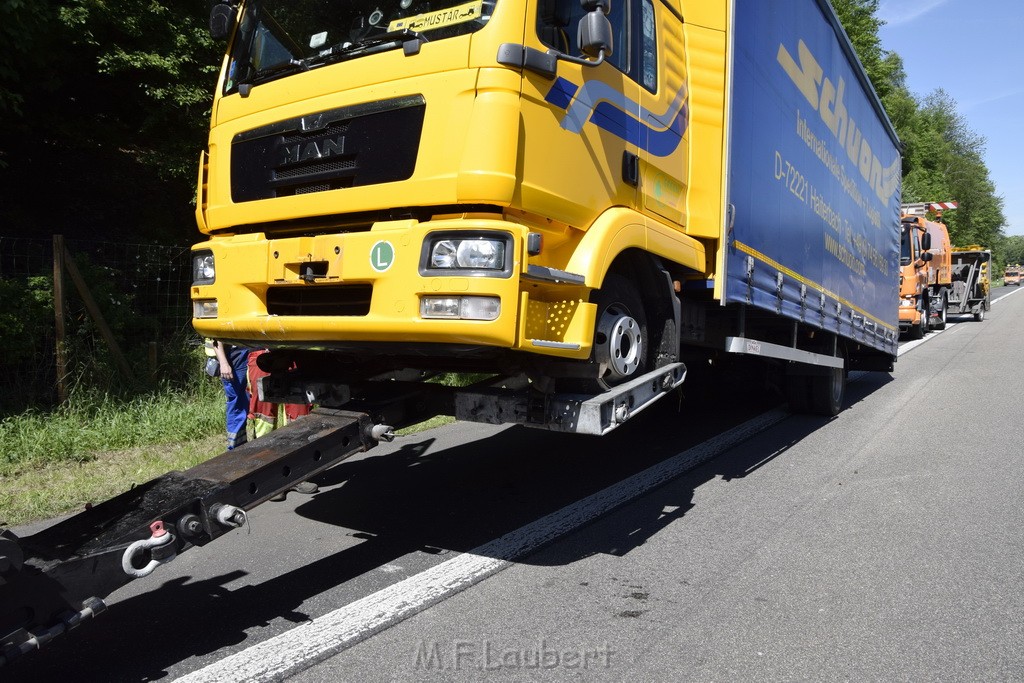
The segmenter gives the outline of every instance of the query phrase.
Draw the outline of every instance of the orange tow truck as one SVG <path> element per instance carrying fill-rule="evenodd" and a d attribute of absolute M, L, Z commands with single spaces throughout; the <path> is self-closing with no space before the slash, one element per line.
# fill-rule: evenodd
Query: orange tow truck
<path fill-rule="evenodd" d="M 929 329 L 944 329 L 946 325 L 948 305 L 952 285 L 951 244 L 948 231 L 940 216 L 934 221 L 926 219 L 929 203 L 902 205 L 899 316 L 899 326 L 901 333 L 906 333 L 912 338 L 920 340 Z"/>

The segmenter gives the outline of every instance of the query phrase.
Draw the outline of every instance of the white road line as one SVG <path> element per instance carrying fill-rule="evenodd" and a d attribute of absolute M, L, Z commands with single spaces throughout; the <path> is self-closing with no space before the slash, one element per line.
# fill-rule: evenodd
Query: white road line
<path fill-rule="evenodd" d="M 345 606 L 177 679 L 183 683 L 200 683 L 229 680 L 238 681 L 261 681 L 278 680 L 309 667 L 469 587 L 509 566 L 512 561 L 673 479 L 785 419 L 791 414 L 783 409 L 774 409 L 585 498 L 483 545 Z"/>
<path fill-rule="evenodd" d="M 1019 293 L 1021 289 L 1018 285 L 1014 291 L 1006 293 L 991 301 L 991 303 L 994 304 L 1009 296 Z"/>
<path fill-rule="evenodd" d="M 923 338 L 916 340 L 903 343 L 899 345 L 897 352 L 897 357 L 901 356 L 913 349 L 933 339 L 939 334 L 945 331 L 951 330 L 957 323 L 948 322 L 946 330 L 936 331 L 931 333 Z"/>

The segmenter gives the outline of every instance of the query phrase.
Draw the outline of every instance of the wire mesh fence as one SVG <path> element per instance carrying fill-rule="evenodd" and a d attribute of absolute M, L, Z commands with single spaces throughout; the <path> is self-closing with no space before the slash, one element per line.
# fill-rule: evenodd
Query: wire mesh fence
<path fill-rule="evenodd" d="M 34 406 L 44 407 L 54 404 L 60 395 L 59 387 L 74 392 L 124 393 L 149 388 L 168 382 L 185 382 L 195 370 L 194 350 L 201 342 L 191 327 L 190 281 L 191 277 L 190 251 L 187 247 L 86 241 L 79 239 L 65 239 L 65 253 L 76 278 L 68 278 L 64 270 L 55 265 L 55 240 L 47 238 L 0 238 L 0 361 L 0 408 L 5 414 Z M 57 322 L 62 309 L 63 330 Z M 55 288 L 55 274 L 62 286 Z M 59 355 L 67 361 L 59 364 Z"/>

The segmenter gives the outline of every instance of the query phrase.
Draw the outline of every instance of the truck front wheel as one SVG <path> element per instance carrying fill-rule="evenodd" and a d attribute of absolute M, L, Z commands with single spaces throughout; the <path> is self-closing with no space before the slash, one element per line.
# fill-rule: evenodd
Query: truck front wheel
<path fill-rule="evenodd" d="M 910 339 L 917 340 L 924 338 L 928 325 L 927 311 L 922 311 L 919 321 L 911 326 L 909 330 Z"/>
<path fill-rule="evenodd" d="M 636 287 L 629 278 L 611 272 L 606 277 L 601 288 L 593 293 L 592 300 L 598 307 L 592 352 L 588 362 L 596 366 L 597 378 L 562 378 L 558 383 L 561 390 L 571 392 L 600 393 L 649 371 L 651 367 L 651 350 L 646 316 L 642 301 Z"/>
<path fill-rule="evenodd" d="M 947 325 L 948 296 L 946 291 L 942 291 L 939 300 L 939 307 L 936 320 L 934 327 L 938 330 L 944 330 Z"/>
<path fill-rule="evenodd" d="M 598 308 L 598 315 L 594 341 L 593 357 L 601 369 L 599 381 L 605 388 L 621 383 L 646 371 L 648 366 L 649 342 L 646 317 L 641 299 L 632 283 L 624 277 L 616 274 L 609 274 L 595 298 Z"/>

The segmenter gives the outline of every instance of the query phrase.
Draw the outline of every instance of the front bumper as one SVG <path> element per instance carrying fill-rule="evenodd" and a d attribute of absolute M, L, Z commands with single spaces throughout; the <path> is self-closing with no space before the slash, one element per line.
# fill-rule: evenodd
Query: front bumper
<path fill-rule="evenodd" d="M 216 301 L 217 318 L 193 318 L 194 327 L 203 336 L 231 340 L 255 347 L 283 347 L 316 349 L 379 344 L 390 349 L 436 344 L 492 347 L 579 360 L 589 356 L 597 307 L 588 303 L 589 289 L 579 282 L 531 278 L 524 262 L 527 227 L 502 220 L 457 218 L 423 223 L 413 220 L 378 223 L 367 231 L 269 239 L 262 232 L 213 239 L 193 249 L 212 252 L 217 269 L 214 283 L 191 286 L 193 302 Z M 495 232 L 511 236 L 507 271 L 496 275 L 471 273 L 448 274 L 424 267 L 423 245 L 431 232 Z M 425 319 L 421 314 L 421 300 L 428 297 L 491 297 L 500 300 L 500 312 L 495 320 Z"/>

